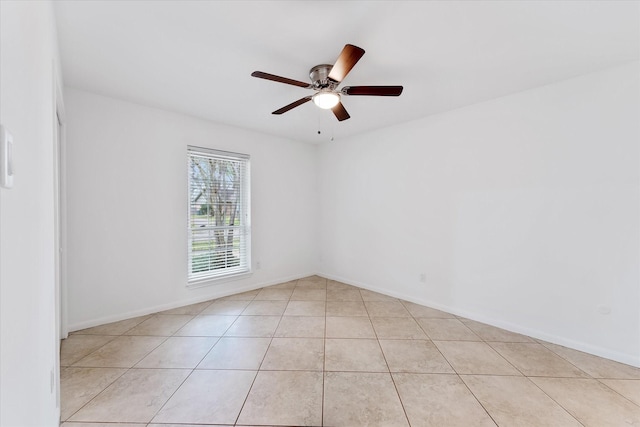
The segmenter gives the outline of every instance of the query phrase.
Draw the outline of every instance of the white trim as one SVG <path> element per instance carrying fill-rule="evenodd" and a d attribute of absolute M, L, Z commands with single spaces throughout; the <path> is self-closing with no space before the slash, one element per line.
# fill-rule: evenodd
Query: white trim
<path fill-rule="evenodd" d="M 212 277 L 205 277 L 188 280 L 187 288 L 192 289 L 205 287 L 213 285 L 216 285 L 238 280 L 245 279 L 253 275 L 253 271 L 245 271 L 241 272 L 235 273 L 230 273 L 230 274 Z"/>
<path fill-rule="evenodd" d="M 226 292 L 214 291 L 209 294 L 195 298 L 190 298 L 165 304 L 158 305 L 115 315 L 102 317 L 101 318 L 74 323 L 69 325 L 69 331 L 72 332 L 92 327 L 145 315 L 158 313 L 159 312 L 215 299 L 222 298 L 227 296 L 258 289 L 269 286 L 295 280 L 314 275 L 316 273 L 303 273 L 282 278 L 269 280 L 255 284 L 249 284 Z"/>
<path fill-rule="evenodd" d="M 437 303 L 429 300 L 418 298 L 398 292 L 389 291 L 388 289 L 381 289 L 364 283 L 333 275 L 324 273 L 316 273 L 319 275 L 326 278 L 379 293 L 436 309 L 459 316 L 476 321 L 541 340 L 615 361 L 640 368 L 640 356 L 613 351 L 609 349 L 574 340 L 527 327 L 496 319 L 466 310 L 461 310 L 454 307 Z"/>
<path fill-rule="evenodd" d="M 68 335 L 68 308 L 67 297 L 68 293 L 67 282 L 67 257 L 66 253 L 67 243 L 67 188 L 66 165 L 66 116 L 64 104 L 63 92 L 56 78 L 56 98 L 55 103 L 56 113 L 60 128 L 60 137 L 58 143 L 59 151 L 58 155 L 59 167 L 59 193 L 58 197 L 59 201 L 59 217 L 57 226 L 59 226 L 59 241 L 60 251 L 56 249 L 59 255 L 60 279 L 60 326 L 61 338 L 65 339 Z"/>
<path fill-rule="evenodd" d="M 188 145 L 187 148 L 188 152 L 205 156 L 205 157 L 212 156 L 220 157 L 225 158 L 232 160 L 236 160 L 240 159 L 245 160 L 250 160 L 250 155 L 242 153 L 232 152 L 221 150 L 208 148 L 204 147 L 194 146 Z"/>
<path fill-rule="evenodd" d="M 53 377 L 57 419 L 60 420 L 61 412 L 60 359 L 60 340 L 67 337 L 66 316 L 66 256 L 61 249 L 66 246 L 66 197 L 65 164 L 64 160 L 65 152 L 65 112 L 60 70 L 58 70 L 56 60 L 52 59 L 52 121 L 53 145 L 52 149 L 53 159 L 53 184 L 54 248 L 54 331 L 55 367 L 53 373 Z"/>

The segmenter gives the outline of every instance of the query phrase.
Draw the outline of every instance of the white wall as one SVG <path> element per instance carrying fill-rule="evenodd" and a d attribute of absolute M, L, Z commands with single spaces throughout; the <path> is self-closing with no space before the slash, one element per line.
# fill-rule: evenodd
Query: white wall
<path fill-rule="evenodd" d="M 321 214 L 320 237 L 321 274 L 402 297 L 561 344 L 640 366 L 639 210 L 639 67 L 637 62 L 356 137 L 321 145 L 319 178 Z M 610 308 L 611 314 L 599 314 L 599 308 Z M 427 283 L 419 281 L 423 272 Z"/>
<path fill-rule="evenodd" d="M 638 63 L 622 66 L 364 135 L 314 147 L 71 89 L 65 92 L 68 125 L 69 321 L 71 330 L 270 284 L 318 271 L 323 275 L 446 310 L 495 325 L 632 364 L 640 365 L 639 219 L 640 215 Z M 252 156 L 253 234 L 253 259 L 264 266 L 248 279 L 193 290 L 186 289 L 186 177 L 185 154 L 187 144 L 247 153 Z"/>
<path fill-rule="evenodd" d="M 59 409 L 56 402 L 55 383 L 51 389 L 51 376 L 56 377 L 56 354 L 54 254 L 54 193 L 53 189 L 54 139 L 54 67 L 58 57 L 54 21 L 50 2 L 22 2 L 0 1 L 0 123 L 12 132 L 14 139 L 14 158 L 15 184 L 13 189 L 0 189 L 0 426 L 57 426 L 59 422 Z"/>
<path fill-rule="evenodd" d="M 315 273 L 316 245 L 314 235 L 317 221 L 316 147 L 205 121 L 68 88 L 64 92 L 68 120 L 67 135 L 68 283 L 69 325 L 71 330 L 216 297 Z M 252 261 L 262 266 L 249 278 L 196 289 L 187 289 L 187 144 L 249 154 L 251 158 L 252 226 Z"/>

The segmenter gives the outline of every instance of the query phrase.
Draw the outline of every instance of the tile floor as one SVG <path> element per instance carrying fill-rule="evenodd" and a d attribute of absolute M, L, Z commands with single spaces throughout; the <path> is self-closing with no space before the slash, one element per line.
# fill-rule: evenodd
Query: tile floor
<path fill-rule="evenodd" d="M 64 427 L 113 427 L 186 425 L 263 426 L 505 426 L 640 426 L 640 369 L 537 340 L 411 303 L 315 276 L 219 299 L 72 333 L 61 345 L 62 418 Z"/>

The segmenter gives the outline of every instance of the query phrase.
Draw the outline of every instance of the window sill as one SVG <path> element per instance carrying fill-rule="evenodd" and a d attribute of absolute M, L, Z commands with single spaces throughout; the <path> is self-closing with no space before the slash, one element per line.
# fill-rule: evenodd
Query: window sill
<path fill-rule="evenodd" d="M 189 280 L 186 286 L 188 289 L 192 289 L 210 286 L 223 284 L 229 282 L 239 280 L 250 277 L 254 273 L 250 270 L 245 272 L 235 273 L 230 274 L 217 277 L 210 277 L 194 279 Z"/>

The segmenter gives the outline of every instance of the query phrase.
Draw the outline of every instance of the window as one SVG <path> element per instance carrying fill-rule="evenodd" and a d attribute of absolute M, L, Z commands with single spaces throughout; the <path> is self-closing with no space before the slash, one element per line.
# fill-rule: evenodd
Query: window
<path fill-rule="evenodd" d="M 189 283 L 208 279 L 226 277 L 250 272 L 249 159 L 248 155 L 232 153 L 195 147 L 188 147 L 189 189 L 188 260 Z"/>

